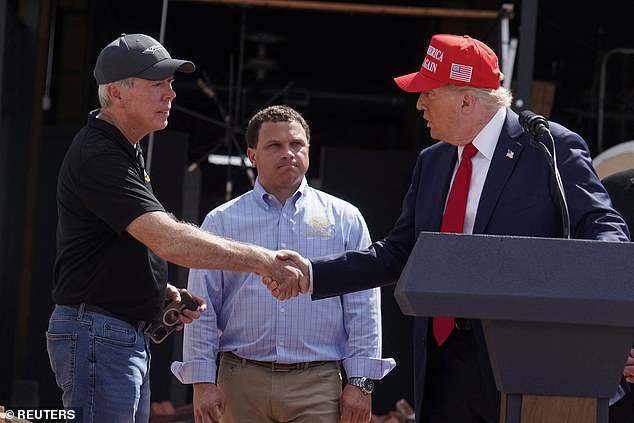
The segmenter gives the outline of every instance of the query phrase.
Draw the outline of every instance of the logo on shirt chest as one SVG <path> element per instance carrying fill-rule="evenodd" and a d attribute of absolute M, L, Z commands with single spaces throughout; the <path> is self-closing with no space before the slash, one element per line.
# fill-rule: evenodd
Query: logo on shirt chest
<path fill-rule="evenodd" d="M 327 239 L 334 238 L 334 224 L 328 221 L 327 217 L 321 216 L 312 216 L 307 221 L 306 236 L 317 237 Z"/>

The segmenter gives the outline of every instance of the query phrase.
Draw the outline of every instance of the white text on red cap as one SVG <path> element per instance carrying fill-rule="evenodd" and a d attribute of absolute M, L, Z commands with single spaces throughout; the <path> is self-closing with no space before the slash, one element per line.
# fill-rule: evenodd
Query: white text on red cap
<path fill-rule="evenodd" d="M 440 62 L 444 61 L 443 60 L 444 54 L 442 50 L 436 48 L 431 45 L 430 44 L 428 48 L 427 55 L 428 55 Z"/>
<path fill-rule="evenodd" d="M 430 60 L 429 60 L 428 56 L 442 63 L 444 56 L 444 52 L 441 50 L 436 48 L 431 45 L 428 46 L 427 54 L 423 62 L 422 67 L 435 74 L 437 69 L 438 64 Z"/>

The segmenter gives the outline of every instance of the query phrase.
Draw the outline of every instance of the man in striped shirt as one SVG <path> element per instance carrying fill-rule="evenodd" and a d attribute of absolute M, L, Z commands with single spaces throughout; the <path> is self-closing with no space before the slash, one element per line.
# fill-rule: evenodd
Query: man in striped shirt
<path fill-rule="evenodd" d="M 280 302 L 271 296 L 258 275 L 227 271 L 191 269 L 187 289 L 206 300 L 210 308 L 197 323 L 185 329 L 183 361 L 172 364 L 172 371 L 181 382 L 194 385 L 194 411 L 197 421 L 247 422 L 368 422 L 371 416 L 371 394 L 374 380 L 383 378 L 395 365 L 394 359 L 381 359 L 381 331 L 380 292 L 378 288 L 313 302 L 308 296 L 298 296 L 287 302 Z M 305 176 L 309 163 L 310 128 L 298 112 L 286 106 L 271 106 L 259 112 L 250 120 L 247 130 L 248 157 L 259 173 L 253 190 L 216 208 L 207 215 L 202 228 L 216 234 L 266 247 L 295 250 L 307 258 L 367 247 L 371 241 L 365 221 L 357 208 L 347 202 L 308 186 Z M 345 370 L 348 382 L 342 391 L 341 363 Z"/>

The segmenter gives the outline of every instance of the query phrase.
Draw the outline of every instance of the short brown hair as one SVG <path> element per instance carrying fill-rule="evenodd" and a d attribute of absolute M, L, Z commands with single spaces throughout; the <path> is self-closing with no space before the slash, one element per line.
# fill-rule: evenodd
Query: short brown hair
<path fill-rule="evenodd" d="M 289 122 L 296 121 L 302 126 L 306 134 L 307 140 L 310 143 L 310 132 L 309 127 L 301 114 L 289 106 L 281 105 L 274 105 L 265 108 L 256 113 L 249 121 L 247 126 L 246 135 L 247 146 L 251 148 L 256 148 L 258 141 L 259 131 L 263 123 L 268 122 Z"/>

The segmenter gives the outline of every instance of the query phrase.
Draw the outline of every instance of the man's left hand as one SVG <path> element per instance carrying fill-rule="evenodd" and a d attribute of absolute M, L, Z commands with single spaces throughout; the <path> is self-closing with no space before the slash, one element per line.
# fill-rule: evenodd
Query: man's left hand
<path fill-rule="evenodd" d="M 360 389 L 354 386 L 346 385 L 344 388 L 340 402 L 340 407 L 341 423 L 369 423 L 371 416 L 371 410 L 372 398 L 371 394 L 367 395 L 362 393 Z"/>
<path fill-rule="evenodd" d="M 194 300 L 198 303 L 198 310 L 192 310 L 186 309 L 180 314 L 179 319 L 181 323 L 176 326 L 176 330 L 182 330 L 185 324 L 191 323 L 200 317 L 200 313 L 206 311 L 207 305 L 204 299 L 195 295 L 190 292 L 190 294 Z M 168 301 L 172 301 L 181 302 L 181 297 L 180 292 L 185 290 L 183 289 L 179 289 L 172 285 L 168 283 L 167 285 L 166 298 Z"/>

